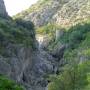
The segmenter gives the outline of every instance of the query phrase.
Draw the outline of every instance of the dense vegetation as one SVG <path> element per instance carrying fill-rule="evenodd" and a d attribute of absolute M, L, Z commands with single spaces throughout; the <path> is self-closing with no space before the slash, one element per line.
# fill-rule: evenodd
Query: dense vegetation
<path fill-rule="evenodd" d="M 35 47 L 34 43 L 33 43 L 35 39 L 34 26 L 31 22 L 22 21 L 20 20 L 14 21 L 0 18 L 0 54 L 4 54 L 5 49 L 6 45 L 11 44 L 9 43 L 14 44 L 16 44 L 21 45 L 26 47 L 35 48 Z"/>
<path fill-rule="evenodd" d="M 52 48 L 52 49 L 54 48 L 58 48 L 57 45 L 59 43 L 68 45 L 68 47 L 65 51 L 63 57 L 63 58 L 66 63 L 63 67 L 60 66 L 60 68 L 59 74 L 52 76 L 50 76 L 51 83 L 50 83 L 48 87 L 49 89 L 50 90 L 89 90 L 90 88 L 90 60 L 89 62 L 90 58 L 90 23 L 88 22 L 79 24 L 76 25 L 71 27 L 70 29 L 66 30 L 66 32 L 64 34 L 57 42 L 53 43 Z M 62 71 L 61 69 L 62 68 Z"/>
<path fill-rule="evenodd" d="M 24 88 L 19 85 L 17 85 L 14 81 L 9 79 L 6 77 L 2 75 L 0 75 L 0 90 L 24 90 Z"/>
<path fill-rule="evenodd" d="M 65 66 L 63 70 L 65 71 L 56 76 L 54 76 L 50 79 L 53 81 L 49 84 L 49 90 L 89 90 L 90 88 L 90 62 L 86 62 L 85 64 L 85 62 L 82 64 L 78 64 L 80 65 L 76 64 L 78 63 L 72 62 L 72 64 L 70 64 L 66 66 Z"/>

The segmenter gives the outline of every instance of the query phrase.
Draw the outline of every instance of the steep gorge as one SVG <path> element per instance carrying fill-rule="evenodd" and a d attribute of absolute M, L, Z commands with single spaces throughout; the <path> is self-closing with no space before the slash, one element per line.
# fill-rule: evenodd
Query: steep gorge
<path fill-rule="evenodd" d="M 55 76 L 58 76 L 58 74 L 63 72 L 63 65 L 67 64 L 66 60 L 68 61 L 74 59 L 72 60 L 76 59 L 80 61 L 79 62 L 90 59 L 90 31 L 90 25 L 89 20 L 90 14 L 89 10 L 90 2 L 89 0 L 61 0 L 46 0 L 48 1 L 43 0 L 39 1 L 29 9 L 18 14 L 19 15 L 14 16 L 14 20 L 11 18 L 6 18 L 5 20 L 5 17 L 9 17 L 7 13 L 4 5 L 3 0 L 0 0 L 0 7 L 2 7 L 0 10 L 0 74 L 8 76 L 11 79 L 24 86 L 26 90 L 47 90 L 47 85 L 53 80 L 47 80 L 49 75 L 51 75 L 55 74 Z M 42 43 L 42 47 L 39 48 L 39 44 L 36 40 L 35 33 L 35 28 L 38 28 L 37 27 L 41 28 L 41 30 L 50 30 L 46 35 L 53 38 L 50 38 L 51 41 L 46 45 L 48 41 L 49 37 Z M 62 27 L 69 26 L 72 22 L 73 26 L 74 24 L 76 25 L 71 27 L 66 30 L 61 28 Z M 55 31 L 57 34 L 57 29 L 61 30 L 59 34 L 55 36 Z M 54 24 L 58 24 L 62 26 L 60 27 L 54 26 Z M 47 25 L 48 23 L 52 23 L 51 25 Z M 44 42 L 45 44 L 45 48 L 43 48 Z M 34 28 L 33 22 L 36 26 Z M 69 20 L 68 24 L 67 25 L 67 20 Z M 75 24 L 78 23 L 79 22 L 80 19 L 80 24 Z M 55 84 L 51 86 L 52 88 Z M 54 30 L 53 33 L 51 30 Z M 77 17 L 79 17 L 78 19 L 77 21 Z M 46 25 L 46 27 L 42 27 Z M 54 37 L 52 37 L 53 35 L 54 33 Z M 53 89 L 49 89 L 49 90 L 53 90 Z M 66 89 L 69 90 L 71 89 Z"/>
<path fill-rule="evenodd" d="M 89 90 L 90 88 L 90 80 L 87 78 L 90 78 L 89 76 L 90 70 L 89 65 L 90 67 L 90 46 L 90 36 L 90 0 L 40 0 L 35 4 L 33 5 L 28 9 L 24 11 L 23 11 L 15 16 L 14 15 L 14 19 L 21 18 L 28 21 L 30 20 L 34 23 L 37 30 L 36 29 L 36 33 L 44 37 L 44 36 L 46 37 L 43 43 L 44 46 L 42 48 L 50 52 L 49 55 L 51 55 L 55 58 L 54 61 L 55 66 L 56 70 L 55 74 L 49 82 L 51 81 L 51 83 L 49 83 L 48 89 L 51 90 Z M 88 70 L 85 74 L 84 67 L 83 68 L 82 66 L 84 72 L 83 73 L 77 70 L 75 69 L 76 65 L 79 69 L 80 63 L 83 67 L 84 65 L 85 63 Z M 77 74 L 74 76 L 79 78 L 77 79 L 78 78 L 73 78 L 75 73 L 78 73 Z M 87 75 L 85 79 L 83 75 Z M 79 77 L 78 76 L 78 74 L 80 74 Z M 85 84 L 85 82 L 89 82 L 87 83 Z M 41 54 L 43 52 L 42 50 Z M 84 87 L 85 85 L 87 86 L 85 87 Z M 73 70 L 74 68 L 74 72 Z M 76 88 L 75 86 L 76 84 Z M 88 73 L 88 76 L 87 74 Z M 83 88 L 82 87 L 83 85 Z"/>

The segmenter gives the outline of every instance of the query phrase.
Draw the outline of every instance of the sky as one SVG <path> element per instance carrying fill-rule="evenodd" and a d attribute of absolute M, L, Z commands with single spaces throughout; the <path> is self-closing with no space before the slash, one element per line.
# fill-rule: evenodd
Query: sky
<path fill-rule="evenodd" d="M 4 0 L 6 7 L 6 9 L 9 15 L 12 16 L 22 11 L 23 10 L 24 10 L 28 8 L 33 4 L 37 2 L 39 0 Z"/>

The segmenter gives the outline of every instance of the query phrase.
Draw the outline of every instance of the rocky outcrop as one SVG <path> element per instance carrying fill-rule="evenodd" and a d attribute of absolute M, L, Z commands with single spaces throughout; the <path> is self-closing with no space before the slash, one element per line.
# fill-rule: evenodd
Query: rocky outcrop
<path fill-rule="evenodd" d="M 3 0 L 0 0 L 0 16 L 5 17 L 7 17 L 7 14 L 4 2 Z"/>
<path fill-rule="evenodd" d="M 48 52 L 42 51 L 32 51 L 31 49 L 27 48 L 26 48 L 22 46 L 10 44 L 8 46 L 7 44 L 7 49 L 6 49 L 8 53 L 8 55 L 10 55 L 9 57 L 1 56 L 0 59 L 0 74 L 3 74 L 8 76 L 12 79 L 13 79 L 19 83 L 23 84 L 26 88 L 28 90 L 45 90 L 46 86 L 47 86 L 48 82 L 44 77 L 49 74 L 51 73 L 55 73 L 56 64 L 54 60 L 56 59 L 54 58 L 47 53 Z"/>
<path fill-rule="evenodd" d="M 32 68 L 29 67 L 30 65 L 27 67 L 25 72 L 24 73 L 24 78 L 25 82 L 31 85 L 32 90 L 46 90 L 47 84 L 48 86 L 48 82 L 45 77 L 45 76 L 49 75 L 47 74 L 55 73 L 55 67 L 56 69 L 55 65 L 54 61 L 55 62 L 54 60 L 56 59 L 51 56 L 49 56 L 51 55 L 44 51 L 37 51 L 32 55 L 34 55 L 32 59 Z"/>
<path fill-rule="evenodd" d="M 31 49 L 23 47 L 22 45 L 18 45 L 12 44 L 9 43 L 5 48 L 6 48 L 5 55 L 4 56 L 0 56 L 0 74 L 3 74 L 8 76 L 12 79 L 13 79 L 18 82 L 21 82 L 23 77 L 23 74 L 25 70 L 28 66 L 30 63 L 31 65 L 30 64 L 29 69 L 32 64 L 32 52 L 31 54 L 32 50 Z"/>
<path fill-rule="evenodd" d="M 61 60 L 63 57 L 64 52 L 66 48 L 66 45 L 60 45 L 60 42 L 57 46 L 56 50 L 55 48 L 54 51 L 52 53 L 53 57 L 58 58 L 58 60 Z"/>

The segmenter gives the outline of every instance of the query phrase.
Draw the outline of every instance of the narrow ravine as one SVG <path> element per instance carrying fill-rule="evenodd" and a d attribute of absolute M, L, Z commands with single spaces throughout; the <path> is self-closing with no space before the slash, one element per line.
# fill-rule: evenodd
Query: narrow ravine
<path fill-rule="evenodd" d="M 58 62 L 57 62 L 57 58 L 53 57 L 49 52 L 44 50 L 44 46 L 43 46 L 44 44 L 43 43 L 45 43 L 45 40 L 44 40 L 45 38 L 44 38 L 45 36 L 42 35 L 38 36 L 36 38 L 38 42 L 38 50 L 39 50 L 38 56 L 39 56 L 39 62 L 41 60 L 42 62 L 39 63 L 40 65 L 42 64 L 42 67 L 40 68 L 42 70 L 43 73 L 42 73 L 43 75 L 47 75 L 47 74 L 55 74 L 57 72 Z M 42 89 L 37 89 L 37 90 L 48 90 L 48 81 L 46 79 L 44 83 L 46 83 L 45 87 L 42 88 L 42 86 L 41 87 Z M 40 63 L 42 63 L 40 64 Z M 38 60 L 38 59 L 37 59 Z"/>

